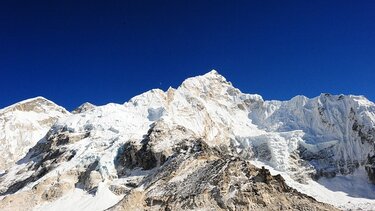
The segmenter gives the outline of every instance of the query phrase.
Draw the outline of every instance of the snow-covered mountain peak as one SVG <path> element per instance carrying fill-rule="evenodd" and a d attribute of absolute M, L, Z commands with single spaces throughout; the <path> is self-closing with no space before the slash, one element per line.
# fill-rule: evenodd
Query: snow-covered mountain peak
<path fill-rule="evenodd" d="M 131 104 L 135 106 L 152 107 L 153 105 L 157 105 L 161 104 L 165 101 L 166 95 L 166 94 L 163 90 L 159 89 L 153 89 L 151 90 L 136 96 L 130 99 L 129 102 L 124 103 L 125 106 Z"/>
<path fill-rule="evenodd" d="M 219 74 L 216 70 L 213 70 L 203 75 L 192 77 L 187 79 L 183 82 L 179 88 L 180 89 L 186 89 L 186 92 L 191 92 L 194 94 L 200 94 L 197 92 L 201 92 L 200 95 L 211 94 L 221 94 L 221 92 L 230 87 L 233 88 L 230 82 L 227 81 L 226 78 Z"/>
<path fill-rule="evenodd" d="M 266 166 L 271 169 L 282 173 L 288 184 L 323 201 L 339 205 L 355 199 L 348 196 L 342 202 L 319 195 L 323 189 L 325 195 L 334 193 L 321 185 L 311 191 L 311 184 L 317 184 L 313 179 L 344 177 L 362 172 L 361 180 L 368 182 L 375 179 L 375 105 L 361 96 L 324 94 L 310 99 L 301 95 L 286 101 L 265 101 L 260 95 L 242 93 L 215 70 L 203 75 L 186 79 L 179 87 L 166 90 L 153 89 L 134 97 L 124 104 L 111 103 L 101 106 L 85 103 L 70 114 L 61 110 L 51 102 L 42 98 L 27 101 L 29 110 L 22 104 L 14 111 L 23 113 L 15 118 L 24 124 L 30 120 L 22 118 L 35 115 L 35 110 L 40 110 L 39 115 L 48 110 L 46 117 L 52 117 L 50 112 L 59 114 L 53 120 L 59 119 L 46 134 L 47 129 L 42 131 L 46 137 L 37 139 L 25 158 L 0 178 L 0 194 L 9 195 L 0 205 L 0 209 L 12 205 L 6 200 L 13 200 L 23 203 L 32 203 L 39 209 L 49 210 L 62 207 L 100 210 L 105 209 L 119 202 L 117 208 L 135 203 L 148 209 L 157 209 L 169 203 L 170 196 L 178 196 L 194 192 L 204 206 L 217 208 L 224 205 L 216 205 L 216 201 L 225 201 L 229 204 L 239 198 L 248 200 L 242 191 L 255 186 L 259 187 L 260 182 L 271 190 L 266 181 L 279 184 L 276 197 L 284 197 L 285 191 L 289 193 L 280 176 L 271 177 L 266 171 L 251 167 L 249 161 Z M 217 183 L 211 183 L 211 175 L 222 175 L 221 180 L 229 183 L 220 189 Z M 29 129 L 22 134 L 9 130 L 18 139 L 31 131 L 26 124 L 18 127 Z M 206 177 L 209 184 L 204 191 L 199 188 Z M 75 205 L 77 195 L 83 199 L 79 206 Z M 186 200 L 190 197 L 185 197 L 180 203 L 195 204 Z M 228 180 L 222 179 L 231 174 L 238 175 Z M 178 209 L 178 199 L 172 197 L 176 204 L 172 208 Z M 185 185 L 190 188 L 178 188 L 179 184 Z M 272 206 L 272 200 L 263 203 Z M 255 209 L 259 205 L 250 205 Z M 198 209 L 200 206 L 190 205 Z M 32 122 L 33 127 L 38 124 Z"/>
<path fill-rule="evenodd" d="M 18 160 L 24 156 L 30 147 L 34 146 L 47 132 L 57 119 L 69 115 L 68 111 L 49 100 L 42 97 L 36 97 L 34 98 L 28 99 L 12 105 L 0 110 L 0 171 L 6 169 L 12 165 Z"/>
<path fill-rule="evenodd" d="M 1 113 L 16 111 L 22 111 L 27 112 L 32 111 L 38 113 L 46 112 L 50 112 L 56 110 L 63 113 L 69 113 L 66 109 L 43 97 L 39 96 L 38 97 L 27 99 L 14 104 L 10 106 L 4 108 L 0 110 L 0 114 Z"/>
<path fill-rule="evenodd" d="M 222 75 L 217 72 L 219 71 L 217 71 L 214 69 L 202 75 L 204 77 L 208 78 L 212 78 L 216 79 L 218 78 L 226 80 Z"/>
<path fill-rule="evenodd" d="M 86 111 L 94 109 L 96 106 L 88 102 L 86 102 L 84 103 L 72 111 L 73 114 L 86 112 Z"/>

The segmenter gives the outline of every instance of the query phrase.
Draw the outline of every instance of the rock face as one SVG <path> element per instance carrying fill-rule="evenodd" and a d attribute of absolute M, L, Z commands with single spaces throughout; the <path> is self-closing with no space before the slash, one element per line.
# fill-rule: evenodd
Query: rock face
<path fill-rule="evenodd" d="M 310 99 L 299 95 L 289 101 L 264 101 L 261 96 L 243 93 L 214 70 L 204 75 L 187 79 L 176 89 L 171 88 L 166 91 L 154 89 L 135 97 L 122 105 L 112 103 L 102 106 L 83 105 L 71 113 L 42 98 L 32 99 L 1 110 L 4 134 L 12 135 L 1 136 L 7 145 L 3 150 L 10 148 L 13 156 L 19 147 L 21 152 L 9 164 L 4 160 L 3 165 L 9 167 L 0 177 L 0 210 L 127 210 L 131 209 L 152 210 L 323 210 L 335 210 L 332 206 L 320 202 L 330 203 L 341 208 L 371 210 L 375 205 L 375 186 L 370 183 L 374 181 L 375 131 L 375 105 L 363 97 L 325 94 Z M 8 140 L 29 140 L 29 144 L 16 145 Z M 30 136 L 42 123 L 44 129 L 36 136 Z M 19 126 L 8 129 L 15 121 Z"/>
<path fill-rule="evenodd" d="M 203 140 L 190 140 L 181 142 L 173 149 L 174 153 L 158 168 L 156 167 L 153 172 L 148 175 L 135 186 L 120 202 L 109 210 L 197 210 L 201 209 L 206 210 L 328 210 L 336 210 L 334 207 L 318 202 L 314 199 L 306 195 L 302 194 L 286 185 L 285 181 L 280 175 L 272 176 L 268 170 L 264 168 L 258 169 L 247 161 L 221 150 L 220 148 L 210 148 Z M 131 158 L 132 150 L 125 151 L 123 156 Z M 152 166 L 156 166 L 159 161 L 153 160 Z"/>
<path fill-rule="evenodd" d="M 70 113 L 63 108 L 46 99 L 38 96 L 37 98 L 29 99 L 0 110 L 0 171 L 3 171 L 15 164 L 15 162 L 25 156 L 28 150 L 44 137 L 44 136 L 54 123 L 60 118 L 67 116 Z"/>

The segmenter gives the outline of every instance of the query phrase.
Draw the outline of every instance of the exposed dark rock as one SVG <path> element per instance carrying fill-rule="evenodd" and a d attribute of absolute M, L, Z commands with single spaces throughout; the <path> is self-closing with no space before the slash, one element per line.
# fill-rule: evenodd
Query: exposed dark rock
<path fill-rule="evenodd" d="M 24 187 L 28 184 L 36 181 L 45 175 L 52 170 L 58 165 L 63 162 L 66 162 L 70 160 L 75 156 L 76 152 L 73 150 L 68 150 L 64 147 L 57 147 L 55 143 L 60 141 L 59 139 L 51 138 L 52 134 L 48 133 L 45 138 L 48 141 L 42 141 L 38 143 L 32 148 L 31 148 L 26 156 L 18 162 L 19 164 L 23 162 L 27 162 L 29 160 L 33 160 L 33 162 L 29 162 L 24 169 L 22 169 L 16 174 L 20 174 L 24 171 L 33 171 L 33 174 L 27 178 L 19 181 L 14 182 L 12 185 L 7 188 L 8 189 L 0 194 L 1 195 L 13 194 Z"/>
<path fill-rule="evenodd" d="M 270 161 L 272 157 L 272 156 L 271 152 L 267 143 L 263 143 L 253 147 L 252 149 L 255 157 L 264 161 Z"/>
<path fill-rule="evenodd" d="M 99 172 L 97 172 L 98 161 L 97 160 L 87 166 L 84 166 L 85 171 L 80 173 L 78 177 L 78 181 L 75 185 L 75 187 L 84 189 L 84 190 L 88 191 L 92 191 L 97 188 L 97 183 L 92 182 L 94 181 L 92 180 L 97 179 L 101 180 L 101 177 Z M 96 177 L 96 174 L 98 178 L 93 178 L 95 174 Z"/>
<path fill-rule="evenodd" d="M 127 142 L 124 146 L 119 149 L 118 153 L 119 153 L 115 161 L 116 166 L 119 177 L 125 174 L 126 169 L 133 169 L 138 167 L 144 170 L 148 170 L 161 165 L 165 162 L 166 158 L 162 153 L 157 153 L 152 150 L 151 146 L 146 143 L 145 142 L 142 146 L 138 146 L 131 142 Z"/>
<path fill-rule="evenodd" d="M 48 167 L 41 167 L 36 170 L 31 176 L 23 180 L 15 182 L 15 183 L 8 187 L 6 191 L 2 193 L 0 193 L 0 195 L 3 195 L 12 194 L 16 192 L 27 185 L 28 184 L 32 182 L 34 182 L 48 173 L 53 168 L 46 166 Z"/>
<path fill-rule="evenodd" d="M 220 148 L 211 148 L 202 140 L 199 139 L 195 141 L 187 140 L 181 142 L 174 150 L 174 154 L 170 156 L 166 162 L 141 181 L 139 185 L 143 187 L 143 191 L 139 192 L 135 189 L 131 190 L 118 205 L 111 208 L 113 210 L 123 210 L 137 208 L 148 210 L 194 210 L 198 209 L 215 210 L 315 210 L 335 210 L 334 207 L 318 202 L 314 199 L 299 192 L 287 186 L 284 180 L 280 175 L 272 176 L 268 170 L 264 168 L 259 169 L 239 157 L 235 157 L 226 151 L 220 151 Z"/>
<path fill-rule="evenodd" d="M 368 177 L 371 182 L 375 184 L 375 155 L 370 157 L 368 157 L 368 162 L 365 166 L 366 172 L 367 170 Z"/>

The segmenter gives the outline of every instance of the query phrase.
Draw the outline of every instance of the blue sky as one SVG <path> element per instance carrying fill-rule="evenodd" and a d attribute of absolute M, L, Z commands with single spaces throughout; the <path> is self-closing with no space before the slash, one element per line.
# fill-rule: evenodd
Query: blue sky
<path fill-rule="evenodd" d="M 371 101 L 375 99 L 375 1 L 281 1 L 277 0 L 253 1 L 182 1 L 29 1 L 5 0 L 0 2 L 0 108 L 21 100 L 36 96 L 43 96 L 69 109 L 73 108 L 86 101 L 101 105 L 110 102 L 122 103 L 136 95 L 153 88 L 177 87 L 185 78 L 201 74 L 215 69 L 245 93 L 259 93 L 266 99 L 286 100 L 298 94 L 314 97 L 323 92 L 366 95 Z"/>

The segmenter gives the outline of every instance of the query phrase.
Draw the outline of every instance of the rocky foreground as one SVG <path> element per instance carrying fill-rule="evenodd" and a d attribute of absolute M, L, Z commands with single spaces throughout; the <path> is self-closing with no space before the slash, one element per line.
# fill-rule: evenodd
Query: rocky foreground
<path fill-rule="evenodd" d="M 182 140 L 172 148 L 173 153 L 168 157 L 161 153 L 154 153 L 152 149 L 154 139 L 146 139 L 143 145 L 139 147 L 128 145 L 120 158 L 122 166 L 130 169 L 139 167 L 143 169 L 152 169 L 149 175 L 140 181 L 134 184 L 134 189 L 129 190 L 124 198 L 109 210 L 198 210 L 317 210 L 337 210 L 332 206 L 318 202 L 313 198 L 299 192 L 288 186 L 280 175 L 272 176 L 266 168 L 257 168 L 248 161 L 234 155 L 225 149 L 217 147 L 211 148 L 202 140 Z M 148 137 L 160 138 L 157 130 L 152 130 Z"/>

